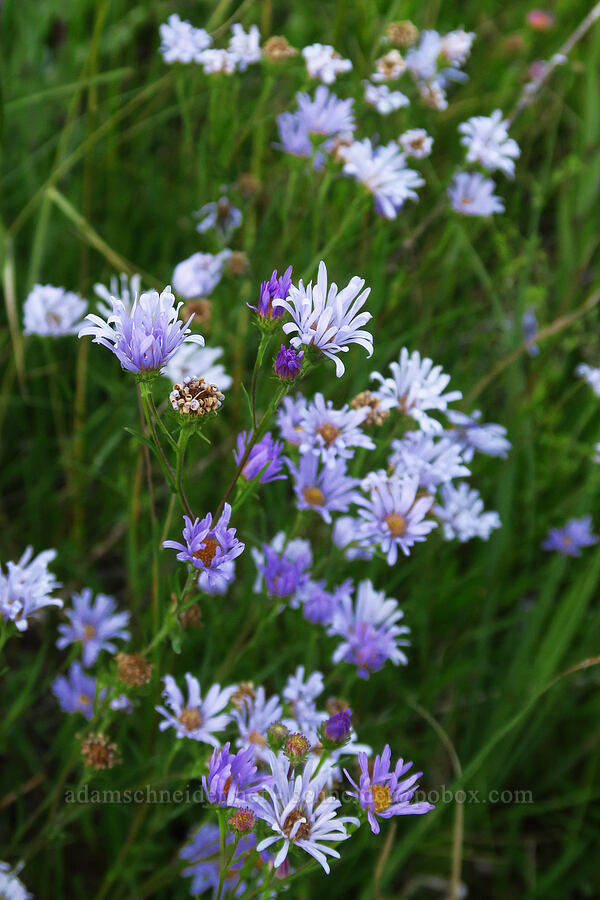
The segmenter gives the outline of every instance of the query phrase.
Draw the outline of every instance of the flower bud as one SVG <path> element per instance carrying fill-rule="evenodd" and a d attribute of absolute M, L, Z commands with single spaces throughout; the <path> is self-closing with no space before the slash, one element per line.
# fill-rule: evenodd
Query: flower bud
<path fill-rule="evenodd" d="M 283 748 L 289 736 L 289 730 L 282 722 L 275 722 L 267 729 L 267 739 L 270 749 L 276 752 Z"/>

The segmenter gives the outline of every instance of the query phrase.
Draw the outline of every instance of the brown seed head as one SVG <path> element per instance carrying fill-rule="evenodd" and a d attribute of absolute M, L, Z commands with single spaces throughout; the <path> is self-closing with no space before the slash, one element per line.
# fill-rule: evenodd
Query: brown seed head
<path fill-rule="evenodd" d="M 86 736 L 81 743 L 81 752 L 86 766 L 99 770 L 110 768 L 121 761 L 118 747 L 115 743 L 111 743 L 107 737 L 101 733 L 93 733 Z"/>
<path fill-rule="evenodd" d="M 149 663 L 139 654 L 131 654 L 119 653 L 116 657 L 118 678 L 129 686 L 136 687 L 146 684 L 151 680 L 153 669 L 153 665 Z"/>
<path fill-rule="evenodd" d="M 173 409 L 183 415 L 191 418 L 201 416 L 211 412 L 216 412 L 221 406 L 224 396 L 214 384 L 210 384 L 202 377 L 186 378 L 181 384 L 177 383 L 173 385 L 173 389 L 169 397 Z"/>

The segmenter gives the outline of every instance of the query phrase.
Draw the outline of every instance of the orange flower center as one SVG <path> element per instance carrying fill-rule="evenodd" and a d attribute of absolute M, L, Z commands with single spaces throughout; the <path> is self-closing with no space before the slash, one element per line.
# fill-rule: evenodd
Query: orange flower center
<path fill-rule="evenodd" d="M 323 506 L 325 503 L 325 494 L 316 486 L 310 486 L 305 488 L 304 487 L 302 494 L 307 503 L 312 506 Z"/>
<path fill-rule="evenodd" d="M 375 813 L 379 813 L 389 808 L 392 801 L 392 795 L 390 789 L 384 785 L 372 785 L 371 790 L 374 802 L 374 809 Z"/>
<path fill-rule="evenodd" d="M 407 523 L 404 517 L 398 514 L 391 513 L 383 518 L 388 527 L 390 532 L 393 537 L 400 537 L 404 535 L 407 529 Z"/>
<path fill-rule="evenodd" d="M 206 567 L 209 567 L 220 545 L 219 541 L 212 537 L 207 537 L 204 542 L 204 546 L 193 554 L 195 558 L 200 560 Z"/>
<path fill-rule="evenodd" d="M 337 427 L 330 423 L 325 423 L 317 429 L 317 433 L 321 435 L 327 447 L 329 447 L 337 438 L 340 434 L 340 431 Z"/>
<path fill-rule="evenodd" d="M 202 717 L 198 709 L 192 708 L 184 708 L 178 718 L 178 720 L 184 727 L 188 731 L 194 730 L 200 727 L 202 723 Z"/>

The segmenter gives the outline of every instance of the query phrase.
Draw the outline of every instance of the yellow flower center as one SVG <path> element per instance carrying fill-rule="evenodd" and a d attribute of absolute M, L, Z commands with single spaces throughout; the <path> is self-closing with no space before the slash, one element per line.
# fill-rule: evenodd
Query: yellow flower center
<path fill-rule="evenodd" d="M 392 801 L 392 795 L 390 789 L 384 785 L 372 785 L 371 792 L 373 797 L 375 813 L 379 813 L 389 808 Z"/>
<path fill-rule="evenodd" d="M 384 517 L 384 521 L 387 525 L 392 536 L 395 537 L 400 537 L 404 535 L 407 529 L 407 523 L 404 517 L 399 514 L 390 514 Z"/>
<path fill-rule="evenodd" d="M 316 486 L 311 486 L 304 488 L 302 494 L 307 503 L 312 506 L 323 506 L 325 503 L 325 496 L 321 489 Z"/>

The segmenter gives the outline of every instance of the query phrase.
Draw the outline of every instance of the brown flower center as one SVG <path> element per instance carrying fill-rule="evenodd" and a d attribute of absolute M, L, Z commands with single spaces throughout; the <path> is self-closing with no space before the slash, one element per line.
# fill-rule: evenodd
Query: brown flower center
<path fill-rule="evenodd" d="M 79 703 L 84 706 L 91 704 L 91 697 L 88 695 L 84 693 L 80 693 L 79 696 Z"/>
<path fill-rule="evenodd" d="M 248 734 L 248 738 L 249 742 L 262 747 L 267 747 L 267 742 L 264 736 L 257 731 L 253 730 Z"/>
<path fill-rule="evenodd" d="M 219 541 L 212 537 L 207 537 L 204 542 L 204 546 L 193 554 L 194 557 L 202 562 L 204 566 L 209 567 L 220 545 Z"/>
<path fill-rule="evenodd" d="M 202 723 L 202 717 L 198 709 L 186 707 L 182 711 L 177 720 L 185 727 L 186 731 L 194 730 L 200 727 Z"/>
<path fill-rule="evenodd" d="M 317 433 L 321 435 L 327 447 L 329 447 L 337 438 L 340 434 L 340 431 L 337 427 L 330 423 L 326 423 L 317 428 Z"/>
<path fill-rule="evenodd" d="M 282 827 L 284 834 L 289 838 L 295 842 L 307 839 L 310 835 L 311 828 L 310 824 L 307 820 L 307 816 L 303 813 L 301 809 L 297 808 L 291 811 L 287 816 L 285 822 Z M 290 838 L 290 834 L 296 823 L 303 819 L 305 820 L 299 826 L 295 833 L 293 838 Z"/>
<path fill-rule="evenodd" d="M 391 513 L 383 518 L 388 527 L 392 536 L 395 537 L 400 537 L 404 535 L 407 529 L 407 523 L 404 517 L 398 514 Z"/>
<path fill-rule="evenodd" d="M 96 636 L 96 630 L 94 626 L 88 624 L 84 626 L 84 634 L 83 641 L 86 642 L 92 639 Z"/>
<path fill-rule="evenodd" d="M 375 813 L 379 813 L 387 809 L 391 805 L 392 799 L 392 795 L 390 790 L 387 786 L 381 785 L 372 785 L 371 790 L 374 802 L 374 809 Z"/>
<path fill-rule="evenodd" d="M 325 496 L 321 489 L 316 486 L 311 486 L 304 488 L 302 494 L 307 503 L 312 506 L 323 506 L 325 503 Z"/>

